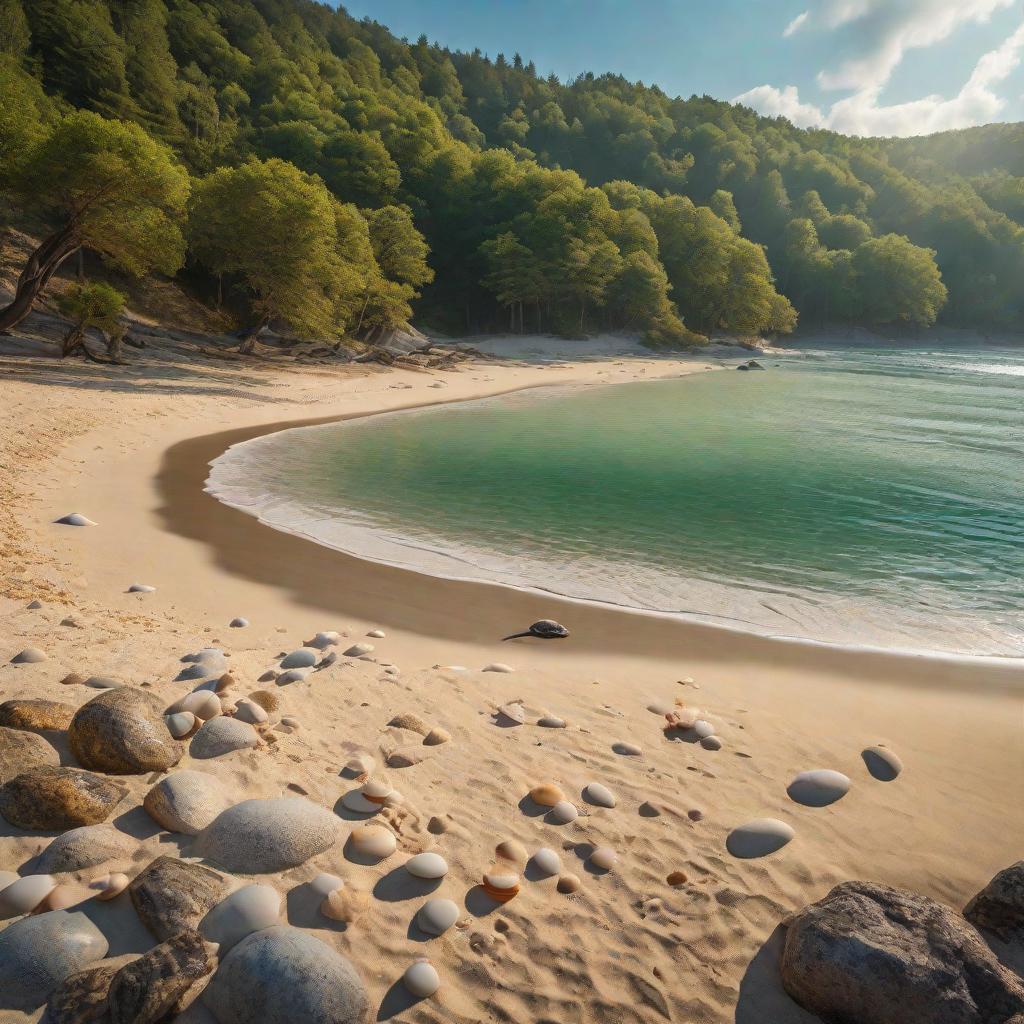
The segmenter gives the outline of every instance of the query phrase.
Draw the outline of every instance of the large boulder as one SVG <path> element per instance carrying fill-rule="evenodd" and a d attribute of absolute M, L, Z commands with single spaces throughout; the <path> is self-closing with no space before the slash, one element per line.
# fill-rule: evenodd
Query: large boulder
<path fill-rule="evenodd" d="M 154 697 L 142 690 L 131 687 L 120 687 L 101 693 L 81 707 L 72 719 L 69 730 L 70 747 L 78 761 L 87 768 L 114 774 L 139 774 L 151 771 L 164 771 L 178 763 L 185 749 L 171 735 L 165 723 L 161 706 Z"/>
<path fill-rule="evenodd" d="M 995 875 L 988 885 L 969 902 L 964 911 L 964 916 L 974 925 L 991 931 L 1007 941 L 1017 938 L 1024 938 L 1024 861 L 1020 861 Z"/>
<path fill-rule="evenodd" d="M 311 935 L 289 926 L 277 926 L 249 935 L 229 952 L 203 994 L 203 1001 L 220 1024 L 293 1024 L 299 1020 L 321 1024 L 364 1024 L 369 1014 L 369 1001 L 361 979 L 351 962 Z"/>
<path fill-rule="evenodd" d="M 0 785 L 29 768 L 44 765 L 54 767 L 59 766 L 59 756 L 55 748 L 42 737 L 21 729 L 0 726 Z"/>
<path fill-rule="evenodd" d="M 34 872 L 40 874 L 55 874 L 82 870 L 113 859 L 127 859 L 138 845 L 138 841 L 108 824 L 102 823 L 72 829 L 55 838 L 40 855 L 34 867 Z"/>
<path fill-rule="evenodd" d="M 251 725 L 236 718 L 221 716 L 217 716 L 205 722 L 192 738 L 190 749 L 191 757 L 198 759 L 207 759 L 222 756 L 236 750 L 256 747 L 259 743 L 259 734 Z"/>
<path fill-rule="evenodd" d="M 31 699 L 23 698 L 9 700 L 0 704 L 0 726 L 31 731 L 64 730 L 68 728 L 75 712 L 75 708 L 66 703 L 44 699 Z"/>
<path fill-rule="evenodd" d="M 205 857 L 226 870 L 250 874 L 274 872 L 297 866 L 330 848 L 339 838 L 340 820 L 330 811 L 304 798 L 296 797 L 244 801 L 222 812 L 198 838 L 198 849 Z"/>
<path fill-rule="evenodd" d="M 107 1012 L 107 995 L 114 976 L 123 965 L 123 959 L 103 961 L 68 976 L 50 995 L 42 1024 L 110 1024 Z"/>
<path fill-rule="evenodd" d="M 129 894 L 140 920 L 159 941 L 166 941 L 182 931 L 195 928 L 208 912 L 224 898 L 230 886 L 225 877 L 210 868 L 163 855 L 150 863 L 129 885 Z"/>
<path fill-rule="evenodd" d="M 143 801 L 144 808 L 155 821 L 169 831 L 189 835 L 196 835 L 208 826 L 231 802 L 231 797 L 217 778 L 203 772 L 188 770 L 179 770 L 165 777 L 150 789 Z"/>
<path fill-rule="evenodd" d="M 127 793 L 126 787 L 90 772 L 64 767 L 40 766 L 23 772 L 0 787 L 0 815 L 14 827 L 29 830 L 62 831 L 80 826 L 97 824 L 106 820 Z"/>
<path fill-rule="evenodd" d="M 828 1024 L 1009 1024 L 1017 1014 L 1024 1014 L 1024 985 L 996 959 L 974 928 L 949 908 L 921 895 L 866 882 L 853 881 L 837 885 L 824 899 L 803 909 L 788 920 L 781 961 L 783 987 L 797 1002 Z"/>
<path fill-rule="evenodd" d="M 84 913 L 59 910 L 24 918 L 10 925 L 0 933 L 0 1009 L 9 1010 L 32 1011 L 45 1003 L 52 991 L 70 975 L 103 958 L 108 950 L 108 941 Z"/>

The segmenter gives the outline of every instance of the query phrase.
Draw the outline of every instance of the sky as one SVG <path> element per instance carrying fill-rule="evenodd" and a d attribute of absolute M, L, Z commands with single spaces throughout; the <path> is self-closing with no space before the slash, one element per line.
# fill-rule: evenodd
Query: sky
<path fill-rule="evenodd" d="M 355 17 L 369 16 L 410 41 L 423 35 L 453 49 L 480 49 L 491 56 L 518 52 L 544 75 L 553 72 L 564 80 L 585 71 L 612 72 L 663 88 L 670 95 L 704 94 L 740 102 L 770 116 L 783 115 L 802 127 L 816 126 L 856 135 L 914 135 L 996 121 L 1024 121 L 1024 0 L 350 0 L 343 5 Z"/>

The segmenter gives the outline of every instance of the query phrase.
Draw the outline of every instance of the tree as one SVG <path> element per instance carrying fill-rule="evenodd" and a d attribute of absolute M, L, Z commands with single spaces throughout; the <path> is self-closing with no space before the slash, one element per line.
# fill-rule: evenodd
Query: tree
<path fill-rule="evenodd" d="M 935 252 L 912 244 L 907 238 L 893 233 L 863 242 L 853 253 L 852 264 L 860 304 L 867 319 L 875 324 L 908 323 L 926 326 L 934 323 L 947 297 L 947 291 L 935 262 Z"/>
<path fill-rule="evenodd" d="M 71 325 L 62 342 L 61 357 L 65 358 L 80 351 L 89 358 L 93 358 L 85 343 L 86 332 L 91 329 L 99 330 L 104 336 L 111 361 L 120 361 L 120 347 L 123 331 L 120 318 L 124 311 L 127 297 L 106 283 L 87 284 L 76 284 L 58 298 L 57 304 L 60 311 L 71 320 Z"/>
<path fill-rule="evenodd" d="M 417 231 L 408 207 L 385 206 L 378 209 L 365 211 L 375 258 L 384 276 L 416 288 L 432 281 L 434 274 L 427 261 L 429 249 L 422 235 Z"/>
<path fill-rule="evenodd" d="M 107 262 L 131 274 L 141 275 L 154 269 L 172 275 L 183 263 L 184 241 L 178 225 L 183 216 L 189 191 L 189 177 L 164 146 L 154 141 L 136 124 L 107 120 L 92 112 L 78 111 L 60 119 L 15 168 L 11 188 L 25 204 L 35 208 L 54 228 L 32 254 L 18 279 L 14 300 L 0 312 L 0 331 L 9 331 L 25 318 L 61 263 L 84 246 L 94 251 Z"/>

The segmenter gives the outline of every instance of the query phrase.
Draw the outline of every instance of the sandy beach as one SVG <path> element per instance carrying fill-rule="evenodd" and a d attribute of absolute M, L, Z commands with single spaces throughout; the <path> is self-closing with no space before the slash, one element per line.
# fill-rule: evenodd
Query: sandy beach
<path fill-rule="evenodd" d="M 98 693 L 86 685 L 60 685 L 70 672 L 143 687 L 169 708 L 197 684 L 176 679 L 188 654 L 221 647 L 235 681 L 231 697 L 269 689 L 279 699 L 257 746 L 202 760 L 187 752 L 174 769 L 206 771 L 238 800 L 299 795 L 339 815 L 339 842 L 289 870 L 233 877 L 272 886 L 282 896 L 280 920 L 308 931 L 352 959 L 365 980 L 375 1018 L 407 1021 L 724 1022 L 791 1024 L 815 1021 L 783 992 L 776 967 L 778 927 L 787 915 L 849 878 L 907 887 L 960 909 L 997 871 L 1019 859 L 1024 823 L 1021 706 L 1024 672 L 1013 664 L 933 659 L 792 643 L 479 584 L 439 580 L 361 560 L 270 529 L 203 492 L 207 466 L 230 445 L 276 429 L 555 384 L 584 386 L 678 375 L 731 365 L 716 356 L 672 359 L 614 346 L 530 341 L 530 347 L 486 346 L 518 357 L 435 372 L 142 358 L 126 369 L 65 363 L 41 356 L 0 354 L 0 490 L 0 699 L 45 698 L 79 707 Z M 198 857 L 192 836 L 162 830 L 140 805 L 159 773 L 122 777 L 129 793 L 111 820 L 129 839 L 123 855 L 60 879 L 77 884 L 111 870 L 134 876 L 159 854 Z M 369 755 L 403 800 L 382 815 L 397 835 L 398 851 L 377 865 L 355 862 L 344 839 L 362 821 L 340 802 L 356 785 L 342 770 L 355 754 Z M 518 896 L 503 905 L 480 897 L 479 883 L 505 840 L 552 849 L 581 884 L 572 895 L 556 892 L 556 880 L 525 871 Z M 343 656 L 292 684 L 258 680 L 322 630 L 340 633 L 337 653 L 358 642 L 372 643 L 371 660 Z M 81 904 L 118 956 L 146 951 L 153 944 L 124 892 L 110 901 Z M 791 843 L 766 858 L 738 859 L 725 849 L 730 831 L 757 817 L 780 819 L 796 832 Z M 848 795 L 829 807 L 803 807 L 786 794 L 794 774 L 815 768 L 837 769 L 853 781 Z M 306 884 L 322 872 L 337 874 L 369 902 L 347 925 L 321 916 Z M 26 873 L 53 836 L 0 824 L 0 869 Z M 715 726 L 721 750 L 665 735 L 664 712 L 684 706 Z M 460 920 L 442 936 L 429 937 L 409 923 L 429 895 L 455 900 Z M 579 810 L 577 820 L 559 826 L 525 797 L 541 783 L 554 783 Z M 415 1003 L 397 982 L 419 956 L 428 956 L 442 980 L 437 994 Z M 450 869 L 439 885 L 411 882 L 401 865 L 423 850 L 441 853 Z M 872 778 L 860 753 L 879 743 L 898 753 L 905 769 L 890 783 Z M 572 630 L 566 642 L 499 639 L 539 618 L 555 618 Z M 426 747 L 417 731 L 388 724 L 405 713 L 449 734 L 449 741 Z M 590 782 L 613 791 L 615 807 L 596 806 L 581 795 Z M 595 869 L 588 856 L 606 846 L 619 856 L 610 872 Z M 200 998 L 178 1020 L 214 1024 Z M 78 529 L 53 523 L 75 511 L 98 524 Z M 29 646 L 47 655 L 37 664 L 8 663 Z M 39 1020 L 42 1010 L 0 1012 L 2 1020 Z M 49 734 L 65 764 L 75 764 L 62 738 Z M 509 704 L 522 708 L 522 725 L 498 711 Z M 540 728 L 544 715 L 565 719 L 566 728 Z M 127 593 L 134 582 L 157 588 L 152 593 Z M 413 747 L 419 763 L 397 766 Z M 481 671 L 497 661 L 514 672 Z"/>

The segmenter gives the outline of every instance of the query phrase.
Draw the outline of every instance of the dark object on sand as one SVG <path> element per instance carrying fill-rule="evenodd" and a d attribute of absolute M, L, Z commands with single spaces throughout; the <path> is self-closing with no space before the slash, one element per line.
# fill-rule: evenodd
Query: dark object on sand
<path fill-rule="evenodd" d="M 737 365 L 736 369 L 741 371 L 760 370 L 765 370 L 764 366 L 753 359 L 752 359 L 747 362 Z"/>
<path fill-rule="evenodd" d="M 540 620 L 532 624 L 526 631 L 512 634 L 503 638 L 503 641 L 523 637 L 535 637 L 543 639 L 557 639 L 569 637 L 569 629 L 552 620 Z"/>

